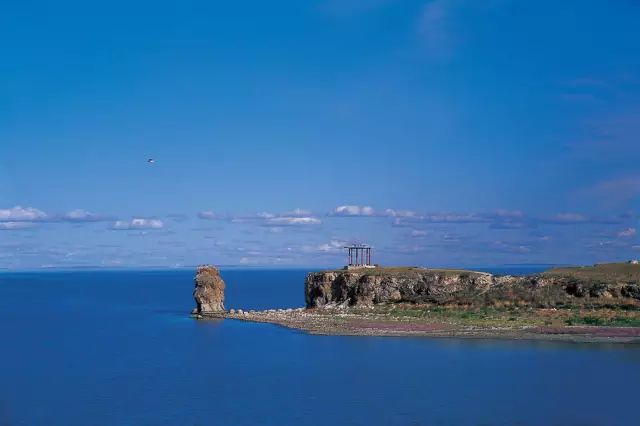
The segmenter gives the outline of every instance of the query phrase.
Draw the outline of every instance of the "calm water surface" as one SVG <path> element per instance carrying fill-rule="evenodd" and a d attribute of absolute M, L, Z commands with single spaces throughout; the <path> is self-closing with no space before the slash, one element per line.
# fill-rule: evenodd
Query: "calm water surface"
<path fill-rule="evenodd" d="M 313 336 L 267 324 L 253 324 L 234 321 L 197 321 L 190 318 L 193 271 L 86 271 L 82 272 L 0 273 L 0 425 L 252 425 L 259 424 L 334 425 L 622 425 L 639 424 L 635 410 L 640 379 L 640 347 L 631 345 L 597 345 L 443 339 Z M 304 271 L 230 270 L 222 271 L 227 284 L 227 306 L 248 309 L 302 306 Z"/>

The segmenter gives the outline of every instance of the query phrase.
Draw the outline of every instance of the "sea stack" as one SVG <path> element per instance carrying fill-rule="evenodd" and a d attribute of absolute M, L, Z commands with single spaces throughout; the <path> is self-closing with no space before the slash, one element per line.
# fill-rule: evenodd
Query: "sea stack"
<path fill-rule="evenodd" d="M 193 314 L 199 315 L 220 314 L 225 312 L 224 303 L 224 298 L 225 284 L 218 269 L 214 266 L 210 265 L 204 265 L 198 267 L 195 279 L 195 288 L 193 294 L 196 304 Z"/>

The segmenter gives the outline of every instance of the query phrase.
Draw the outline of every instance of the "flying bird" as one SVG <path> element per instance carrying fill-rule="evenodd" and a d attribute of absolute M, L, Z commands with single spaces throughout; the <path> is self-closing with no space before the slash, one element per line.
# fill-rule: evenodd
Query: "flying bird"
<path fill-rule="evenodd" d="M 152 164 L 156 163 L 155 162 L 155 159 L 151 158 L 150 157 L 147 161 L 147 163 Z"/>

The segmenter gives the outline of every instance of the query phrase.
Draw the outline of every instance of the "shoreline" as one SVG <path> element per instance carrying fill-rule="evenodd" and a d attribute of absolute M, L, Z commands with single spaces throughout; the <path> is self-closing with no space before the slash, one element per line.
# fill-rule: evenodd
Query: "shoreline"
<path fill-rule="evenodd" d="M 350 309 L 272 309 L 261 311 L 228 310 L 224 312 L 191 315 L 198 319 L 230 319 L 248 322 L 273 324 L 315 335 L 367 336 L 388 337 L 461 338 L 466 339 L 493 339 L 519 341 L 549 341 L 583 343 L 640 344 L 640 327 L 599 326 L 583 325 L 548 326 L 532 325 L 502 327 L 470 322 L 465 324 L 458 324 L 442 320 L 438 321 L 417 320 L 413 318 L 391 318 L 387 315 L 373 310 L 365 311 L 357 311 Z"/>

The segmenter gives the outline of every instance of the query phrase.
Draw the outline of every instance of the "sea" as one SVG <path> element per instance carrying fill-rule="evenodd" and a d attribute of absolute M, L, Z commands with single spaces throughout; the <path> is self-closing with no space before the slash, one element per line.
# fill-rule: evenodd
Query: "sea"
<path fill-rule="evenodd" d="M 513 425 L 640 425 L 637 409 L 640 374 L 640 346 L 629 344 L 590 344 L 444 338 L 316 336 L 274 325 L 228 320 L 196 320 L 191 318 L 194 269 L 172 270 L 101 270 L 0 272 L 0 425 Z M 255 309 L 301 307 L 304 303 L 304 270 L 242 269 L 228 268 L 221 271 L 227 285 L 226 300 L 227 308 Z M 507 267 L 492 272 L 513 273 Z"/>

